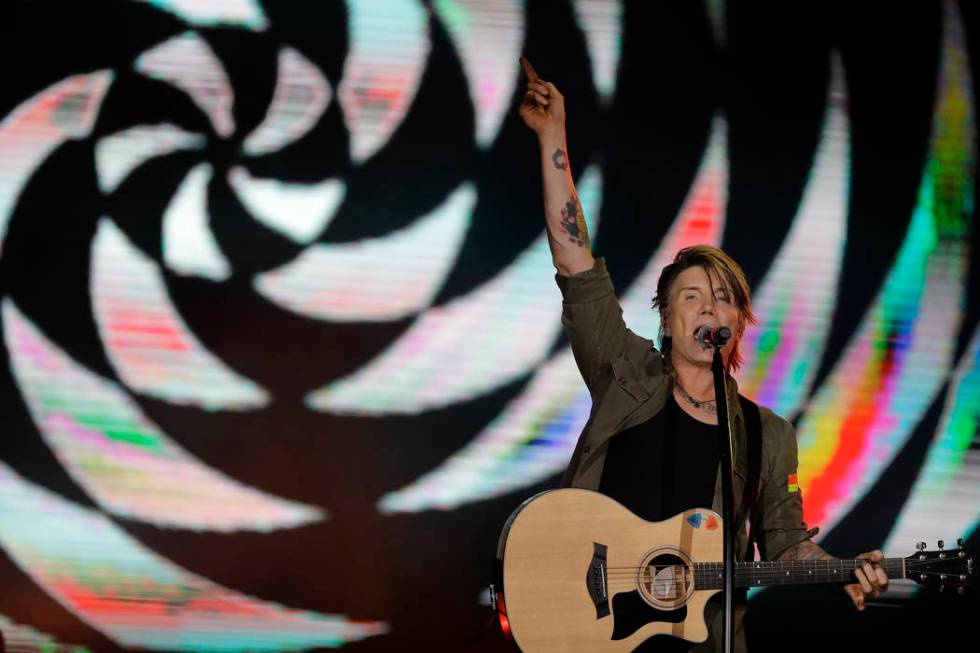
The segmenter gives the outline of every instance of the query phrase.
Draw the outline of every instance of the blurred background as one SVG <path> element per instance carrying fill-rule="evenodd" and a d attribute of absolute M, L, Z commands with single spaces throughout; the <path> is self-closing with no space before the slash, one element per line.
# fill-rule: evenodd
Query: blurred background
<path fill-rule="evenodd" d="M 7 1 L 0 10 L 0 314 L 0 625 L 11 651 L 513 650 L 491 625 L 486 588 L 499 529 L 520 500 L 556 485 L 591 406 L 560 328 L 560 301 L 544 233 L 536 142 L 515 112 L 524 84 L 517 61 L 522 53 L 566 95 L 570 157 L 597 253 L 606 257 L 631 329 L 653 339 L 660 324 L 649 304 L 660 269 L 682 245 L 719 244 L 745 266 L 760 323 L 746 334 L 741 392 L 790 419 L 797 429 L 806 517 L 824 548 L 843 557 L 881 546 L 889 556 L 910 556 L 918 540 L 976 549 L 980 499 L 980 293 L 975 203 L 980 25 L 976 3 L 933 0 L 907 3 L 557 0 L 213 0 Z M 753 595 L 748 626 L 752 650 L 904 645 L 926 634 L 935 648 L 966 640 L 977 599 L 919 592 L 912 583 L 899 583 L 860 616 L 837 587 L 767 589 Z"/>

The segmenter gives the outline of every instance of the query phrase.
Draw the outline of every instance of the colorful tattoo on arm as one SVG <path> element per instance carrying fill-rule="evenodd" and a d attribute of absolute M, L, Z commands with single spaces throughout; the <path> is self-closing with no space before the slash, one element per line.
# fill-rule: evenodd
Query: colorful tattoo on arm
<path fill-rule="evenodd" d="M 560 170 L 564 170 L 567 169 L 567 159 L 564 151 L 560 148 L 556 149 L 552 156 L 552 160 L 555 167 Z"/>
<path fill-rule="evenodd" d="M 581 247 L 585 247 L 589 246 L 588 232 L 583 212 L 577 195 L 573 194 L 561 211 L 561 226 L 568 235 L 571 242 Z"/>

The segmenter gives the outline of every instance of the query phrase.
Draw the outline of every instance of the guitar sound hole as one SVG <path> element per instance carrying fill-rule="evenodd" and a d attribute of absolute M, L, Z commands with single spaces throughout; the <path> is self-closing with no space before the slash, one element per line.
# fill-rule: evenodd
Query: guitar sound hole
<path fill-rule="evenodd" d="M 684 604 L 689 596 L 693 580 L 690 573 L 690 568 L 682 558 L 672 554 L 664 553 L 649 560 L 640 575 L 639 581 L 641 592 L 648 601 L 652 600 L 655 606 L 670 609 Z"/>

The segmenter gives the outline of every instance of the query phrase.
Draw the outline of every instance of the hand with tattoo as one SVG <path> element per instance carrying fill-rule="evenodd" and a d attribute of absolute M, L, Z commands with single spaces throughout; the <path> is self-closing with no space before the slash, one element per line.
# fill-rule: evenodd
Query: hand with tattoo
<path fill-rule="evenodd" d="M 868 561 L 854 571 L 855 578 L 858 582 L 845 585 L 844 589 L 851 599 L 858 610 L 863 612 L 867 597 L 876 598 L 888 588 L 888 577 L 883 567 L 879 564 L 883 559 L 883 555 L 880 549 L 858 555 L 856 558 Z M 810 540 L 806 540 L 786 550 L 778 559 L 783 560 L 831 559 L 836 559 Z"/>
<path fill-rule="evenodd" d="M 527 125 L 541 138 L 564 133 L 565 123 L 564 98 L 554 84 L 540 79 L 536 72 L 527 59 L 521 56 L 520 63 L 527 78 L 526 91 L 520 107 L 520 115 Z M 556 157 L 555 166 L 559 165 L 559 161 Z M 562 162 L 565 154 L 562 153 Z"/>

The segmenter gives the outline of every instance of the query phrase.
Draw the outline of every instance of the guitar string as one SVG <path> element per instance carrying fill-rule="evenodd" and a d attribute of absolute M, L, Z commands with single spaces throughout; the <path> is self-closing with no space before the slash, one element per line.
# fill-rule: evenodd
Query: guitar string
<path fill-rule="evenodd" d="M 786 571 L 785 567 L 780 569 L 773 564 L 781 561 L 761 561 L 769 569 L 765 570 L 754 566 L 757 563 L 739 563 L 735 569 L 735 573 L 740 573 L 756 571 L 760 573 L 782 573 Z M 904 559 L 905 569 L 927 566 L 968 559 L 956 557 L 939 560 L 914 560 Z M 608 572 L 613 571 L 628 570 L 632 573 L 636 571 L 649 568 L 656 569 L 664 569 L 672 567 L 681 568 L 689 568 L 685 565 L 671 565 L 618 566 L 614 567 L 610 566 L 604 567 Z M 820 563 L 827 563 L 827 566 L 840 562 L 847 563 L 858 562 L 850 560 L 815 560 L 813 561 L 784 561 L 791 567 L 796 564 L 796 569 L 804 571 L 810 571 L 809 565 Z M 709 562 L 707 563 L 694 563 L 701 566 L 695 567 L 696 571 L 703 572 L 720 571 L 722 562 Z M 881 563 L 876 563 L 882 566 L 892 565 L 897 566 L 902 559 L 887 559 Z M 718 565 L 717 569 L 704 566 L 705 565 Z M 849 564 L 841 564 L 838 568 L 845 568 Z M 863 566 L 864 560 L 860 560 Z"/>
<path fill-rule="evenodd" d="M 807 568 L 762 570 L 755 568 L 743 567 L 736 570 L 735 578 L 739 580 L 770 581 L 783 580 L 788 577 L 793 580 L 801 579 L 811 579 L 823 577 L 832 578 L 831 574 L 835 574 L 841 571 L 854 571 L 859 567 L 849 568 L 845 567 L 835 568 L 828 567 L 811 569 Z M 905 570 L 905 576 L 909 577 L 913 575 L 934 577 L 944 575 L 957 577 L 963 575 L 961 570 L 923 570 L 922 567 L 928 565 L 930 561 L 908 561 Z M 648 567 L 641 567 L 631 568 L 607 568 L 607 576 L 610 580 L 635 579 L 638 572 L 642 573 Z M 720 574 L 721 569 L 713 569 L 697 568 L 693 570 L 695 578 L 699 577 L 703 580 L 716 580 Z M 668 568 L 673 568 L 679 571 L 689 569 L 683 566 L 673 565 L 653 566 L 653 573 L 657 574 Z"/>
<path fill-rule="evenodd" d="M 814 570 L 814 573 L 800 574 L 769 572 L 750 574 L 736 574 L 735 579 L 768 579 L 795 578 L 830 577 L 838 571 L 819 571 Z M 969 575 L 958 573 L 955 571 L 927 571 L 915 571 L 914 575 L 918 577 L 925 576 L 933 577 L 938 576 L 957 577 L 961 575 Z M 706 578 L 718 578 L 722 574 L 714 572 L 701 571 L 695 573 L 696 576 Z M 607 574 L 607 578 L 635 578 L 637 572 L 627 573 Z M 841 570 L 844 571 L 857 571 L 855 570 Z M 914 574 L 908 574 L 908 578 Z"/>
<path fill-rule="evenodd" d="M 607 585 L 611 587 L 615 584 L 616 587 L 630 586 L 635 586 L 635 574 L 628 577 L 621 576 L 609 577 Z M 703 574 L 695 573 L 693 580 L 693 585 L 705 584 L 709 581 L 716 581 L 720 579 L 712 573 L 708 574 Z M 773 581 L 787 578 L 785 575 L 756 575 L 753 580 L 762 581 Z M 691 583 L 687 576 L 682 579 L 673 579 L 666 582 L 676 587 Z M 941 576 L 944 572 L 922 572 L 926 575 L 931 576 Z M 658 583 L 655 579 L 654 584 L 661 584 L 665 581 Z M 707 589 L 720 589 L 716 587 L 710 587 Z M 959 574 L 946 574 L 948 575 L 957 576 Z"/>

